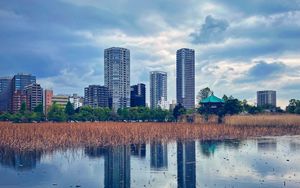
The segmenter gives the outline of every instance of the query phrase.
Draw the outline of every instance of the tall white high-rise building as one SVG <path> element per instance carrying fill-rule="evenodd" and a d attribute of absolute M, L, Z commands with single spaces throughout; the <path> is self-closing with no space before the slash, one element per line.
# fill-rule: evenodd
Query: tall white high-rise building
<path fill-rule="evenodd" d="M 108 89 L 109 95 L 109 105 L 112 109 L 116 110 L 120 108 L 130 107 L 130 70 L 130 52 L 128 49 L 116 47 L 112 47 L 104 50 L 104 77 L 105 85 Z"/>
<path fill-rule="evenodd" d="M 165 103 L 166 100 L 167 102 L 167 74 L 166 72 L 158 71 L 154 71 L 150 72 L 150 108 L 152 109 L 156 108 L 161 104 Z"/>

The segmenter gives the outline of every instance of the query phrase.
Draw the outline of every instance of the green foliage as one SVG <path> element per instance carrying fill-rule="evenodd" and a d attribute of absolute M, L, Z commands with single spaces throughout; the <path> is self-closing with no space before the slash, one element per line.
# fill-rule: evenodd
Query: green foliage
<path fill-rule="evenodd" d="M 26 105 L 26 102 L 23 101 L 21 105 L 21 107 L 19 111 L 22 115 L 23 114 L 27 111 Z"/>
<path fill-rule="evenodd" d="M 292 99 L 289 101 L 289 105 L 286 107 L 286 111 L 289 113 L 296 114 L 300 114 L 300 100 Z"/>
<path fill-rule="evenodd" d="M 186 110 L 181 103 L 180 103 L 176 105 L 173 111 L 173 115 L 176 121 L 178 120 L 178 116 L 179 117 L 182 115 L 186 114 Z"/>
<path fill-rule="evenodd" d="M 213 94 L 213 91 L 209 88 L 207 87 L 202 89 L 198 92 L 197 96 L 197 100 L 200 104 L 200 101 L 208 97 Z"/>
<path fill-rule="evenodd" d="M 49 110 L 48 115 L 48 120 L 56 122 L 61 122 L 66 121 L 66 115 L 64 111 L 63 107 L 60 106 L 56 104 L 53 104 Z"/>

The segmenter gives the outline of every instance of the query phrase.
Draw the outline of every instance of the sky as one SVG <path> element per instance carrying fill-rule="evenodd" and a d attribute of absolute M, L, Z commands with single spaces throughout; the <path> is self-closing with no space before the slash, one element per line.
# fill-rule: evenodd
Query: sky
<path fill-rule="evenodd" d="M 30 73 L 37 76 L 37 81 L 45 88 L 52 88 L 55 94 L 69 94 L 76 93 L 83 95 L 84 88 L 90 84 L 104 84 L 104 62 L 103 55 L 104 49 L 114 46 L 129 48 L 131 55 L 131 85 L 142 82 L 149 86 L 149 73 L 155 70 L 168 72 L 168 100 L 176 99 L 175 71 L 176 51 L 181 48 L 190 48 L 195 49 L 196 57 L 196 92 L 205 87 L 210 87 L 217 96 L 230 95 L 240 99 L 246 99 L 251 103 L 255 102 L 257 90 L 277 90 L 278 105 L 285 107 L 291 98 L 300 98 L 300 0 L 250 0 L 246 1 L 234 0 L 123 0 L 53 0 L 49 1 L 31 0 L 22 1 L 16 0 L 1 0 L 0 8 L 0 76 L 11 76 L 19 72 Z M 149 102 L 149 87 L 148 86 L 147 99 Z"/>

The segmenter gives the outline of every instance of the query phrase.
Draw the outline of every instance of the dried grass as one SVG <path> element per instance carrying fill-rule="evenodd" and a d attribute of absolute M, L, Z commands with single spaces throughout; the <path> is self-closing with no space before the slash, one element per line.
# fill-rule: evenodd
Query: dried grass
<path fill-rule="evenodd" d="M 154 141 L 188 140 L 195 139 L 205 140 L 208 139 L 241 139 L 250 137 L 263 136 L 296 135 L 300 135 L 300 121 L 298 116 L 273 116 L 275 117 L 261 116 L 257 117 L 253 116 L 233 116 L 225 119 L 227 124 L 213 125 L 177 123 L 124 123 L 112 122 L 90 123 L 52 123 L 26 124 L 0 123 L 0 147 L 7 147 L 15 150 L 24 151 L 36 150 L 45 151 L 52 151 L 58 149 L 76 148 L 90 146 L 97 146 L 116 145 L 134 143 L 136 144 Z M 274 124 L 277 126 L 270 126 Z"/>

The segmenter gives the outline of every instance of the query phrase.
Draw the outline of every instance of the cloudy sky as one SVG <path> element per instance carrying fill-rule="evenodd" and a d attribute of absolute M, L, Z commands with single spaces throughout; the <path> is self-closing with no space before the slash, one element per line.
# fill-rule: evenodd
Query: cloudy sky
<path fill-rule="evenodd" d="M 16 0 L 1 0 L 0 8 L 0 76 L 12 75 L 19 72 L 32 73 L 38 77 L 38 81 L 45 88 L 52 88 L 56 94 L 61 93 L 71 94 L 76 93 L 83 94 L 83 88 L 90 84 L 103 84 L 103 52 L 105 48 L 116 46 L 129 48 L 131 52 L 131 85 L 140 82 L 149 83 L 149 71 L 160 70 L 168 72 L 168 86 L 169 100 L 175 99 L 175 54 L 177 49 L 185 47 L 196 49 L 196 91 L 208 86 L 213 89 L 218 96 L 225 94 L 254 102 L 257 90 L 273 89 L 277 91 L 279 105 L 285 106 L 289 98 L 300 98 L 300 0 L 250 0 L 246 1 L 234 0 L 153 0 L 149 1 L 133 0 L 53 0 L 49 1 L 31 0 L 22 1 Z"/>

